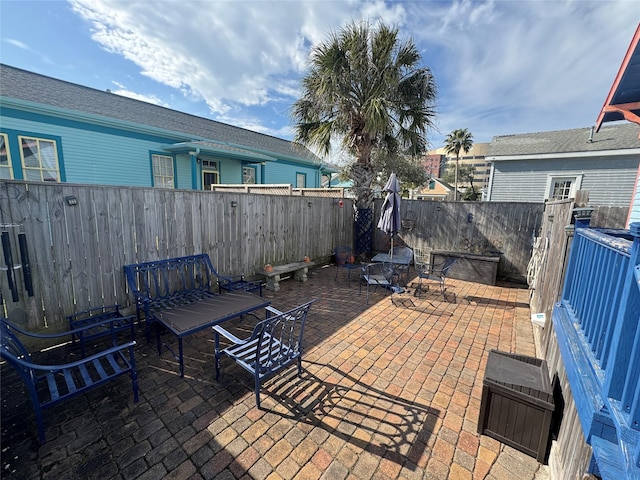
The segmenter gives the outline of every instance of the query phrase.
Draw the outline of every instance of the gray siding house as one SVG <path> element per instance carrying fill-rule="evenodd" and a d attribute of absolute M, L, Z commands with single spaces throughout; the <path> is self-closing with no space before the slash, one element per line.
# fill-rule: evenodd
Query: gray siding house
<path fill-rule="evenodd" d="M 640 163 L 640 140 L 638 136 L 638 126 L 633 124 L 603 126 L 597 134 L 591 127 L 568 130 L 500 136 L 493 137 L 486 159 L 492 162 L 487 201 L 543 202 L 550 199 L 572 198 L 577 190 L 589 190 L 589 204 L 596 206 L 612 206 L 629 207 L 635 190 L 636 177 Z"/>

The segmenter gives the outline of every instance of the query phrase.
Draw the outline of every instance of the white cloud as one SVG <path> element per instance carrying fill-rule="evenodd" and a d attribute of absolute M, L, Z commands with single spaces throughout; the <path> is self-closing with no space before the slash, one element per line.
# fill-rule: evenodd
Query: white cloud
<path fill-rule="evenodd" d="M 117 82 L 113 82 L 118 88 L 110 91 L 112 93 L 134 99 L 161 106 L 167 107 L 170 106 L 155 95 L 146 95 L 135 92 L 130 90 L 123 85 Z"/>
<path fill-rule="evenodd" d="M 23 50 L 30 51 L 31 51 L 31 48 L 23 42 L 19 41 L 20 40 L 13 39 L 7 38 L 9 39 L 5 39 L 6 42 L 14 46 Z"/>
<path fill-rule="evenodd" d="M 422 51 L 425 64 L 432 68 L 439 88 L 437 128 L 430 139 L 436 148 L 447 133 L 456 128 L 470 128 L 478 141 L 489 141 L 493 135 L 586 126 L 594 122 L 637 25 L 637 3 L 630 0 L 600 2 L 578 1 L 485 1 L 457 0 L 452 2 L 327 0 L 289 1 L 285 0 L 195 1 L 160 1 L 71 0 L 72 9 L 91 25 L 92 38 L 104 48 L 133 62 L 144 76 L 176 89 L 190 102 L 204 101 L 215 119 L 265 133 L 292 138 L 287 109 L 298 96 L 300 75 L 304 72 L 311 47 L 352 20 L 382 21 L 399 26 L 401 36 L 411 36 Z M 151 92 L 140 94 L 160 103 Z"/>
<path fill-rule="evenodd" d="M 436 82 L 446 86 L 439 99 L 439 123 L 442 137 L 452 129 L 470 127 L 482 141 L 488 141 L 495 135 L 532 131 L 539 131 L 587 126 L 594 122 L 636 27 L 637 3 L 625 0 L 617 2 L 477 2 L 463 1 L 439 5 L 435 11 L 430 8 L 431 4 L 411 4 L 410 19 L 423 18 L 429 24 L 442 17 L 442 24 L 436 29 L 418 28 L 417 21 L 410 28 L 428 47 L 424 56 L 436 58 Z"/>
<path fill-rule="evenodd" d="M 116 2 L 109 0 L 73 0 L 71 4 L 74 11 L 91 23 L 93 39 L 108 51 L 120 54 L 140 67 L 142 74 L 166 85 L 182 90 L 184 94 L 203 98 L 215 114 L 227 114 L 236 106 L 265 105 L 279 95 L 290 96 L 296 89 L 290 78 L 291 74 L 298 75 L 305 67 L 310 45 L 322 39 L 329 29 L 340 25 L 356 13 L 357 4 L 338 2 L 329 3 L 333 8 L 328 8 L 326 2 L 253 1 L 231 2 L 168 2 L 164 1 Z M 384 4 L 379 2 L 376 13 L 384 13 Z"/>

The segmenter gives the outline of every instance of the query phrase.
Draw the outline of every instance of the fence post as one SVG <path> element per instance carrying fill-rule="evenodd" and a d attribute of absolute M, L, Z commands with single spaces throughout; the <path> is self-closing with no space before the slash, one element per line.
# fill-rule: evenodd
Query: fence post
<path fill-rule="evenodd" d="M 574 208 L 573 214 L 575 221 L 575 228 L 588 228 L 590 223 L 591 217 L 594 209 L 589 207 L 582 208 Z"/>

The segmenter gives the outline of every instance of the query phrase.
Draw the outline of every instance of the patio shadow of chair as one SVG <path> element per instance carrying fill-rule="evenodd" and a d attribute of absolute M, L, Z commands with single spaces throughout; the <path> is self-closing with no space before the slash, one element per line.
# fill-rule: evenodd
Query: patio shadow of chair
<path fill-rule="evenodd" d="M 491 305 L 496 307 L 513 308 L 528 308 L 531 306 L 527 303 L 521 302 L 503 301 L 485 297 L 481 297 L 477 296 L 468 295 L 463 298 L 470 303 L 474 303 L 484 305 Z"/>
<path fill-rule="evenodd" d="M 301 378 L 290 374 L 275 378 L 271 384 L 269 401 L 278 403 L 270 413 L 318 427 L 359 448 L 402 465 L 407 465 L 406 459 L 416 466 L 420 458 L 429 450 L 427 443 L 435 428 L 441 411 L 428 405 L 413 402 L 373 387 L 334 367 L 304 360 L 310 366 L 334 370 L 329 375 L 334 381 L 323 380 L 306 368 Z"/>
<path fill-rule="evenodd" d="M 454 313 L 443 310 L 438 310 L 437 306 L 433 304 L 430 300 L 408 296 L 398 295 L 391 296 L 391 302 L 395 307 L 407 309 L 437 317 L 451 317 Z"/>
<path fill-rule="evenodd" d="M 442 293 L 439 291 L 430 290 L 429 285 L 422 284 L 420 289 L 415 289 L 413 294 L 414 298 L 430 302 L 435 301 L 439 303 L 446 302 L 444 303 L 458 304 L 456 292 L 446 292 Z"/>

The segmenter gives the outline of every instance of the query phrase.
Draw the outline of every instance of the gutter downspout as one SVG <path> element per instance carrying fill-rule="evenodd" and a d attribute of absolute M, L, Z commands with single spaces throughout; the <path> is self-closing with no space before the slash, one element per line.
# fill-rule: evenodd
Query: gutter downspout
<path fill-rule="evenodd" d="M 195 151 L 189 152 L 191 160 L 192 184 L 192 190 L 199 190 L 200 188 L 199 181 L 199 177 L 198 173 L 199 173 L 197 160 L 200 152 L 200 148 L 198 146 Z"/>

